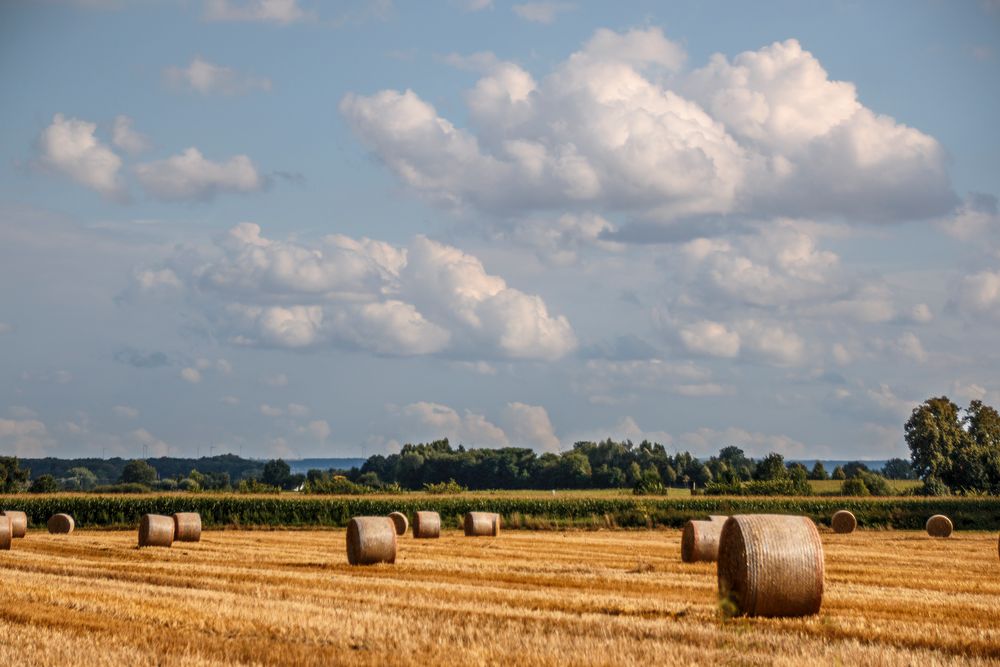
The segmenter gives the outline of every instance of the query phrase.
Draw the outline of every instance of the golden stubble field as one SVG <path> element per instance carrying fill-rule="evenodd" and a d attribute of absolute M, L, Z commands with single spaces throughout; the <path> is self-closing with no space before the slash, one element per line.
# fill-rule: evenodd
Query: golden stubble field
<path fill-rule="evenodd" d="M 343 530 L 205 533 L 201 543 L 137 551 L 134 532 L 77 532 L 67 538 L 33 531 L 0 556 L 3 578 L 0 606 L 0 664 L 60 665 L 412 665 L 515 664 L 519 665 L 692 664 L 876 664 L 881 665 L 1000 664 L 1000 570 L 996 534 L 966 533 L 938 541 L 916 532 L 860 532 L 849 536 L 824 533 L 827 588 L 821 615 L 803 619 L 722 619 L 717 612 L 715 564 L 682 565 L 679 558 L 680 531 L 508 532 L 497 538 L 468 538 L 449 530 L 438 540 L 401 539 L 397 565 L 353 568 L 346 564 Z"/>

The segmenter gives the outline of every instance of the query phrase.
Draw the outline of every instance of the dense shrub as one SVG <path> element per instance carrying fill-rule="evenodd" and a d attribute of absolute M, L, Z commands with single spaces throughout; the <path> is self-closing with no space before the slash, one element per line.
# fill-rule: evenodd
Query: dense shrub
<path fill-rule="evenodd" d="M 60 486 L 53 476 L 46 474 L 39 477 L 32 481 L 28 489 L 29 493 L 54 493 L 60 491 Z"/>
<path fill-rule="evenodd" d="M 426 493 L 435 495 L 454 494 L 459 494 L 468 491 L 468 488 L 458 483 L 452 478 L 446 482 L 436 483 L 425 483 L 422 490 Z"/>
<path fill-rule="evenodd" d="M 950 490 L 939 478 L 931 476 L 926 479 L 923 484 L 914 492 L 918 495 L 934 497 L 947 496 L 951 494 Z"/>
<path fill-rule="evenodd" d="M 711 483 L 705 486 L 705 495 L 770 496 L 807 496 L 812 495 L 812 489 L 807 480 L 801 479 L 791 479 L 787 478 L 764 481 L 737 482 L 728 484 L 718 483 Z"/>

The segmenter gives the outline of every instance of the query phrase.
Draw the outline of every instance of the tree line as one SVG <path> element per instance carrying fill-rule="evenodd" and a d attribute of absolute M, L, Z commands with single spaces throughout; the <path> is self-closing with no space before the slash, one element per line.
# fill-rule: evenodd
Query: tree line
<path fill-rule="evenodd" d="M 404 445 L 398 454 L 370 456 L 361 467 L 348 470 L 311 470 L 305 475 L 293 474 L 285 461 L 277 459 L 264 463 L 227 454 L 194 460 L 168 458 L 126 461 L 122 459 L 36 459 L 24 462 L 45 472 L 33 476 L 15 457 L 0 457 L 0 492 L 105 491 L 195 491 L 206 490 L 256 492 L 300 489 L 320 493 L 385 492 L 426 489 L 547 489 L 630 488 L 641 494 L 665 493 L 668 488 L 687 488 L 711 494 L 810 495 L 810 480 L 840 479 L 844 495 L 891 495 L 893 491 L 885 479 L 919 479 L 924 482 L 917 492 L 925 495 L 972 494 L 1000 494 L 1000 413 L 976 399 L 964 410 L 945 396 L 929 398 L 913 410 L 903 429 L 911 455 L 910 460 L 890 459 L 880 471 L 870 471 L 864 463 L 852 462 L 828 472 L 819 460 L 809 469 L 799 462 L 786 462 L 781 454 L 771 453 L 759 459 L 749 458 L 738 445 L 724 446 L 718 454 L 703 461 L 687 452 L 669 452 L 661 443 L 605 440 L 576 442 L 567 452 L 538 454 L 530 448 L 507 447 L 498 449 L 453 447 L 447 439 Z"/>

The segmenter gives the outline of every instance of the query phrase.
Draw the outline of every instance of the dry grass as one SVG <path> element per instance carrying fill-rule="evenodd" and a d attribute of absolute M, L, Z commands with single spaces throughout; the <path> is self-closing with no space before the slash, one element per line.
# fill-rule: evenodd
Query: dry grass
<path fill-rule="evenodd" d="M 521 665 L 782 664 L 921 665 L 1000 662 L 1000 572 L 996 534 L 958 532 L 950 540 L 934 540 L 922 532 L 857 532 L 847 537 L 824 531 L 827 585 L 821 615 L 807 618 L 722 620 L 717 609 L 714 563 L 682 564 L 679 557 L 680 531 L 508 532 L 493 540 L 468 540 L 457 531 L 445 531 L 439 540 L 400 539 L 397 564 L 351 569 L 344 556 L 344 531 L 205 532 L 200 543 L 180 543 L 168 550 L 135 549 L 135 532 L 82 532 L 70 540 L 33 531 L 10 552 L 0 552 L 0 568 L 18 585 L 5 587 L 0 612 L 0 633 L 18 640 L 0 643 L 0 664 L 16 664 L 28 655 L 32 665 L 256 665 L 517 664 Z"/>

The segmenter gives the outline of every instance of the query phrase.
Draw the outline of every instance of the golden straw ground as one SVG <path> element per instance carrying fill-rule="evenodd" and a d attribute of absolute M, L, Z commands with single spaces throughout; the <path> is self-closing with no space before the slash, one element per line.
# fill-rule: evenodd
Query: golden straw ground
<path fill-rule="evenodd" d="M 460 531 L 446 530 L 438 540 L 400 540 L 396 565 L 348 566 L 344 551 L 345 531 L 204 532 L 200 543 L 175 543 L 171 549 L 136 549 L 135 531 L 99 532 L 77 529 L 72 540 L 35 531 L 10 551 L 0 552 L 0 567 L 17 586 L 6 587 L 0 611 L 0 631 L 18 641 L 0 643 L 0 664 L 15 664 L 29 654 L 33 665 L 95 664 L 100 665 L 419 665 L 436 664 L 607 665 L 694 664 L 986 664 L 1000 660 L 1000 583 L 996 533 L 958 533 L 948 540 L 932 539 L 923 532 L 857 532 L 851 535 L 821 534 L 826 556 L 826 587 L 821 615 L 807 618 L 719 620 L 714 563 L 680 563 L 680 531 L 549 532 L 505 531 L 496 539 L 466 539 Z"/>

